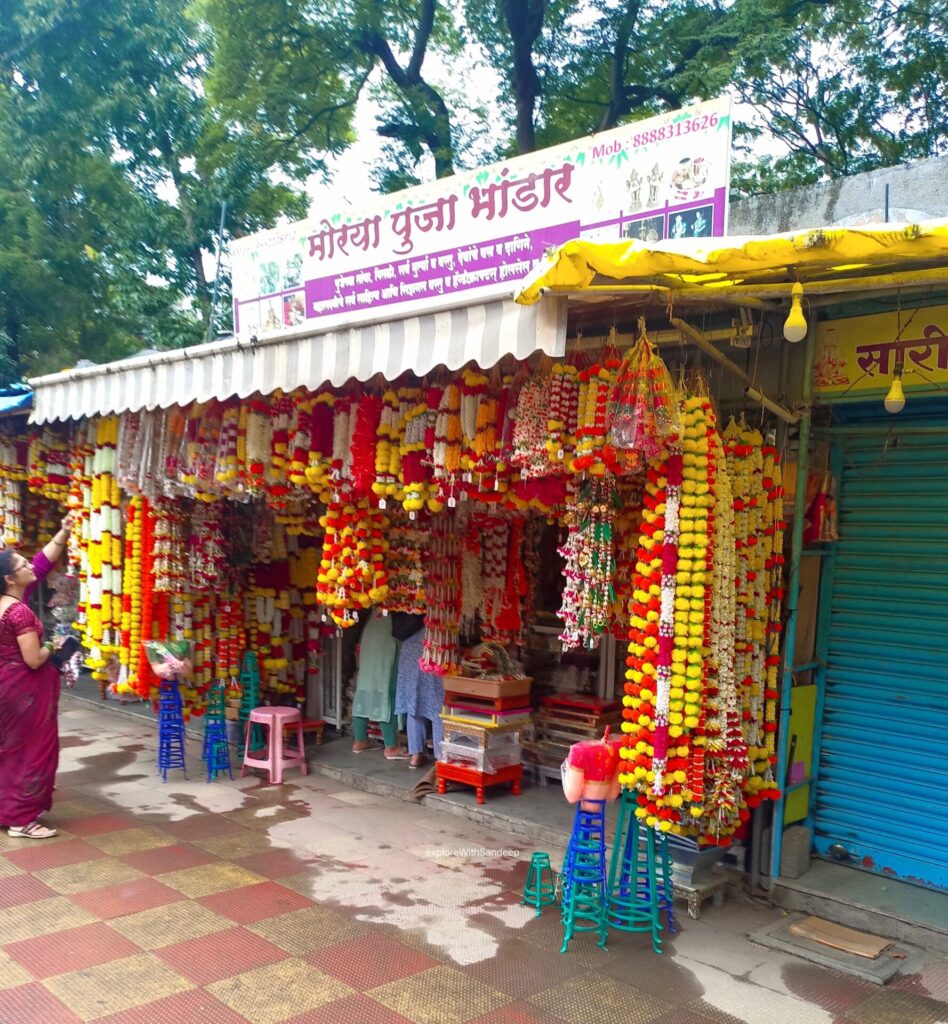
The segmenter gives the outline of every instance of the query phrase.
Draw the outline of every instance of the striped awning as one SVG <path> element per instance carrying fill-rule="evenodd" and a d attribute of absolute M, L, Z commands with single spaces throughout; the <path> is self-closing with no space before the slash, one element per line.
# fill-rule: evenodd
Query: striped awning
<path fill-rule="evenodd" d="M 44 376 L 30 380 L 36 394 L 31 421 L 39 423 L 238 397 L 330 385 L 338 387 L 351 380 L 367 380 L 378 374 L 393 382 L 408 370 L 421 376 L 442 365 L 454 371 L 473 361 L 486 370 L 507 354 L 523 359 L 538 350 L 555 357 L 565 353 L 566 317 L 565 301 L 526 307 L 504 299 L 404 319 L 362 324 L 328 332 L 245 343 L 233 339 Z"/>

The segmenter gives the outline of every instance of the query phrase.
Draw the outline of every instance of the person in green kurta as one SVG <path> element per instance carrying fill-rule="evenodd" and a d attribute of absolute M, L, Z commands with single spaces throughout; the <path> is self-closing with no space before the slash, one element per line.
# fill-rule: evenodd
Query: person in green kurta
<path fill-rule="evenodd" d="M 397 676 L 399 644 L 393 635 L 391 617 L 382 615 L 376 610 L 371 613 L 360 637 L 359 663 L 353 707 L 353 753 L 361 753 L 374 748 L 368 738 L 369 721 L 375 721 L 382 731 L 385 758 L 391 760 L 405 760 L 409 756 L 406 750 L 397 744 L 397 732 L 394 711 L 394 699 Z"/>

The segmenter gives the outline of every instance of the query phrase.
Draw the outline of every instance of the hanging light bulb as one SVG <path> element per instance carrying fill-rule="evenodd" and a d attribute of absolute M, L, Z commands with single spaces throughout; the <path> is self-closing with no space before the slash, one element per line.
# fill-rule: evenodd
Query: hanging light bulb
<path fill-rule="evenodd" d="M 797 343 L 805 338 L 808 327 L 802 307 L 803 286 L 799 283 L 794 283 L 791 292 L 791 307 L 783 327 L 783 333 L 786 340 L 792 343 Z"/>
<path fill-rule="evenodd" d="M 889 414 L 896 414 L 902 411 L 905 405 L 905 395 L 902 380 L 902 375 L 904 367 L 904 362 L 898 361 L 895 365 L 893 379 L 889 389 L 884 400 L 884 407 Z"/>

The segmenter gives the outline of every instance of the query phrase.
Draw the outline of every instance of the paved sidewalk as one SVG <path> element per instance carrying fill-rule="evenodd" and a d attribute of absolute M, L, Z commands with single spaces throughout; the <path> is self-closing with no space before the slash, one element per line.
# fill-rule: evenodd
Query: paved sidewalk
<path fill-rule="evenodd" d="M 197 746 L 190 747 L 191 783 L 176 774 L 163 786 L 154 771 L 156 735 L 152 725 L 63 698 L 62 750 L 57 803 L 48 820 L 63 830 L 58 840 L 30 843 L 0 835 L 0 1024 L 61 1024 L 98 1020 L 110 1024 L 461 1024 L 613 1024 L 935 1024 L 948 1021 L 948 963 L 938 961 L 884 989 L 754 946 L 745 936 L 779 917 L 779 912 L 735 896 L 723 910 L 709 909 L 698 923 L 686 919 L 661 958 L 651 954 L 643 936 L 614 936 L 602 952 L 590 936 L 579 936 L 561 957 L 559 917 L 549 910 L 539 919 L 518 904 L 529 851 L 523 841 L 454 816 L 345 787 L 325 777 L 291 774 L 284 787 L 269 786 L 256 777 L 204 784 Z"/>

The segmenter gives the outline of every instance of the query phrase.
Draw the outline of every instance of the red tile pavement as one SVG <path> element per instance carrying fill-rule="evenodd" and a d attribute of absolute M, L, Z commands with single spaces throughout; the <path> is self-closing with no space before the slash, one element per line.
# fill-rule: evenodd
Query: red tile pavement
<path fill-rule="evenodd" d="M 196 814 L 179 821 L 170 821 L 162 824 L 162 829 L 172 835 L 184 840 L 204 839 L 221 836 L 242 833 L 246 830 L 244 826 L 215 814 Z"/>
<path fill-rule="evenodd" d="M 281 1022 L 281 1024 L 343 1024 L 348 1021 L 354 1024 L 413 1024 L 410 1020 L 364 995 L 355 995 L 331 1003 Z"/>
<path fill-rule="evenodd" d="M 181 942 L 156 950 L 155 954 L 178 973 L 198 985 L 206 985 L 260 967 L 286 959 L 288 954 L 275 945 L 242 928 L 235 929 Z"/>
<path fill-rule="evenodd" d="M 302 872 L 310 862 L 300 858 L 290 850 L 280 849 L 274 849 L 233 861 L 239 865 L 264 877 L 278 880 Z"/>
<path fill-rule="evenodd" d="M 6 852 L 4 856 L 12 863 L 25 870 L 34 872 L 51 868 L 66 866 L 104 857 L 105 853 L 94 846 L 80 839 L 71 839 L 63 841 L 30 846 Z M 34 843 L 38 841 L 23 839 L 23 843 Z"/>
<path fill-rule="evenodd" d="M 207 993 L 199 990 L 191 990 L 97 1019 L 96 1024 L 247 1024 L 246 1018 L 227 1007 Z"/>
<path fill-rule="evenodd" d="M 369 941 L 362 939 L 352 940 L 316 951 L 305 958 L 313 965 L 358 990 L 365 991 L 398 980 L 439 965 L 438 961 L 387 935 L 376 935 Z"/>
<path fill-rule="evenodd" d="M 40 983 L 36 982 L 6 990 L 0 992 L 0 1020 L 5 1024 L 83 1024 L 80 1018 L 57 999 Z"/>
<path fill-rule="evenodd" d="M 53 813 L 49 818 L 56 827 L 77 837 L 92 836 L 135 827 L 136 823 L 134 819 L 108 814 L 101 814 L 88 817 L 83 817 L 60 819 Z"/>
<path fill-rule="evenodd" d="M 892 983 L 889 987 L 917 995 L 926 996 L 948 1003 L 948 961 L 941 960 L 930 963 L 923 967 L 920 972 L 900 978 Z"/>
<path fill-rule="evenodd" d="M 122 855 L 118 859 L 144 873 L 152 875 L 199 866 L 217 861 L 220 859 L 199 848 L 186 843 L 147 850 Z"/>
<path fill-rule="evenodd" d="M 28 874 L 23 874 L 0 879 L 0 909 L 7 908 L 52 897 L 58 895 L 42 882 Z"/>
<path fill-rule="evenodd" d="M 5 945 L 2 950 L 38 979 L 42 979 L 90 967 L 137 954 L 141 952 L 139 947 L 103 923 L 94 923 Z"/>
<path fill-rule="evenodd" d="M 312 902 L 304 896 L 273 881 L 269 881 L 229 890 L 201 898 L 197 901 L 209 909 L 240 924 L 250 924 L 268 918 L 313 906 Z"/>
<path fill-rule="evenodd" d="M 170 904 L 184 898 L 182 894 L 153 878 L 149 877 L 72 895 L 71 900 L 89 912 L 105 920 L 120 917 Z"/>

